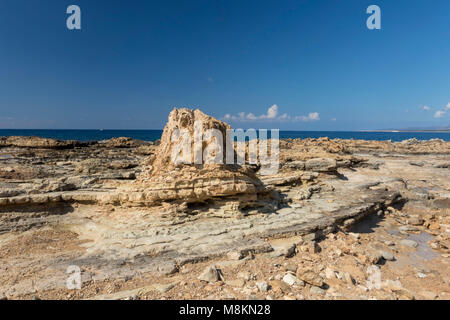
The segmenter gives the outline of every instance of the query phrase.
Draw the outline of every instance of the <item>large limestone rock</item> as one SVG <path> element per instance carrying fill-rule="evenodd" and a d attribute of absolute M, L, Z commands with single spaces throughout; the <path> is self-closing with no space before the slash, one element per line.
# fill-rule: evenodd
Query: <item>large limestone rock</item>
<path fill-rule="evenodd" d="M 154 175 L 173 170 L 176 167 L 183 167 L 180 163 L 176 164 L 177 161 L 183 160 L 180 154 L 176 154 L 177 145 L 189 143 L 189 146 L 182 145 L 183 149 L 185 146 L 190 152 L 182 157 L 186 157 L 184 162 L 196 163 L 195 158 L 195 142 L 203 137 L 194 135 L 195 125 L 197 125 L 197 132 L 201 133 L 205 133 L 210 129 L 218 130 L 222 136 L 224 140 L 226 136 L 226 130 L 231 128 L 228 124 L 205 114 L 199 110 L 192 110 L 184 108 L 180 109 L 175 108 L 169 115 L 169 118 L 162 135 L 161 142 L 156 154 L 151 171 Z M 225 141 L 214 141 L 214 138 L 208 139 L 205 137 L 201 146 L 202 153 L 208 148 L 214 149 L 216 143 L 222 144 L 223 148 L 223 153 L 222 162 L 225 163 Z M 174 139 L 177 132 L 181 135 L 179 139 Z M 181 136 L 184 131 L 188 136 L 187 137 Z M 189 141 L 183 140 L 183 138 L 189 138 Z M 199 162 L 204 163 L 204 161 Z"/>
<path fill-rule="evenodd" d="M 255 173 L 250 167 L 231 164 L 226 164 L 226 130 L 231 128 L 228 124 L 204 114 L 199 110 L 192 110 L 184 109 L 175 109 L 170 113 L 168 121 L 164 129 L 160 144 L 151 163 L 138 178 L 135 186 L 142 186 L 142 191 L 139 195 L 141 201 L 147 204 L 165 201 L 188 204 L 208 201 L 209 205 L 219 202 L 223 202 L 237 210 L 246 207 L 259 205 L 261 199 L 269 196 L 271 192 L 257 177 Z M 195 124 L 204 134 L 203 141 L 200 145 L 200 153 L 205 156 L 202 163 L 195 163 L 195 144 L 199 137 L 194 134 Z M 188 149 L 192 151 L 186 155 L 180 156 L 179 144 L 184 135 L 179 133 L 183 131 L 188 139 L 183 142 L 189 144 Z M 215 129 L 222 134 L 223 140 L 221 141 L 207 134 L 208 129 Z M 217 160 L 219 155 L 222 161 L 214 161 L 210 163 L 204 163 L 209 156 Z M 223 145 L 222 154 L 216 152 L 218 143 Z"/>

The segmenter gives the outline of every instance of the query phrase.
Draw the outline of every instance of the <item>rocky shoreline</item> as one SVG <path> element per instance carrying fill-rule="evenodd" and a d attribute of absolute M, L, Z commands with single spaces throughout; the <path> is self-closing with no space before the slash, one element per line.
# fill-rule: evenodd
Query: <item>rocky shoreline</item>
<path fill-rule="evenodd" d="M 189 127 L 194 119 L 203 119 L 207 128 L 227 128 L 225 124 L 200 112 L 180 109 L 171 113 L 161 141 L 156 143 L 121 138 L 87 143 L 28 137 L 0 137 L 0 295 L 8 299 L 362 299 L 450 299 L 449 259 L 450 255 L 450 143 L 439 140 L 419 141 L 414 139 L 401 142 L 328 139 L 288 139 L 280 141 L 280 170 L 274 175 L 260 175 L 258 166 L 248 165 L 233 167 L 223 165 L 199 166 L 173 165 L 167 160 L 172 148 L 169 135 L 175 128 Z M 66 289 L 67 267 L 73 265 L 81 267 L 83 284 L 81 291 Z"/>

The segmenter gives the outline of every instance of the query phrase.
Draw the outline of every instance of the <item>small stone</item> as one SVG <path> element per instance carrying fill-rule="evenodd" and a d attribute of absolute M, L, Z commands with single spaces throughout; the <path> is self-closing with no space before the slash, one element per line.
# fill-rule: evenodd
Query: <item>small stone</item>
<path fill-rule="evenodd" d="M 410 226 L 400 226 L 398 229 L 400 233 L 405 234 L 409 234 L 407 233 L 418 231 L 418 228 Z"/>
<path fill-rule="evenodd" d="M 287 273 L 283 278 L 283 282 L 284 282 L 291 286 L 295 284 L 296 283 L 298 279 L 293 275 L 291 273 Z"/>
<path fill-rule="evenodd" d="M 233 260 L 239 260 L 243 258 L 243 254 L 242 256 L 241 252 L 233 250 L 233 251 L 228 252 L 227 255 L 228 259 Z"/>
<path fill-rule="evenodd" d="M 237 277 L 246 281 L 248 281 L 252 279 L 252 277 L 250 273 L 248 272 L 239 272 L 237 275 Z"/>
<path fill-rule="evenodd" d="M 0 301 L 3 301 L 8 300 L 7 296 L 3 294 L 0 294 Z"/>
<path fill-rule="evenodd" d="M 377 264 L 381 262 L 383 258 L 382 254 L 380 252 L 374 251 L 372 251 L 367 253 L 367 257 L 368 261 L 372 264 Z"/>
<path fill-rule="evenodd" d="M 312 285 L 314 286 L 321 287 L 323 284 L 323 278 L 318 274 L 312 270 L 307 268 L 304 268 L 299 266 L 299 267 L 296 274 L 298 279 L 300 279 L 307 283 Z"/>
<path fill-rule="evenodd" d="M 426 278 L 427 276 L 425 273 L 419 272 L 417 274 L 418 279 L 419 278 Z"/>
<path fill-rule="evenodd" d="M 297 269 L 297 265 L 295 264 L 290 264 L 286 263 L 284 266 L 284 270 L 290 272 L 294 273 L 294 275 Z"/>
<path fill-rule="evenodd" d="M 259 290 L 259 291 L 263 292 L 267 292 L 269 290 L 269 286 L 267 282 L 263 281 L 259 282 L 256 282 L 256 285 Z"/>
<path fill-rule="evenodd" d="M 243 287 L 245 284 L 245 280 L 241 279 L 237 279 L 235 280 L 229 280 L 225 281 L 225 284 L 233 287 Z"/>
<path fill-rule="evenodd" d="M 439 230 L 440 228 L 440 227 L 439 223 L 431 223 L 428 227 L 429 230 Z"/>
<path fill-rule="evenodd" d="M 270 255 L 273 257 L 278 257 L 282 256 L 286 257 L 290 257 L 294 255 L 295 255 L 296 248 L 296 244 L 294 243 L 290 243 L 288 244 L 278 245 L 274 245 L 272 246 L 274 250 Z"/>
<path fill-rule="evenodd" d="M 384 252 L 381 252 L 382 257 L 386 260 L 389 261 L 393 261 L 395 258 L 393 254 L 387 251 L 382 251 Z"/>
<path fill-rule="evenodd" d="M 204 269 L 204 271 L 200 275 L 198 278 L 199 280 L 207 282 L 212 283 L 216 282 L 220 280 L 223 280 L 223 277 L 220 270 L 216 268 L 216 266 L 215 265 L 211 265 Z"/>
<path fill-rule="evenodd" d="M 433 249 L 438 250 L 440 247 L 439 242 L 435 241 L 431 241 L 433 242 L 429 243 L 429 246 Z"/>
<path fill-rule="evenodd" d="M 316 253 L 318 253 L 323 250 L 322 249 L 317 242 L 313 241 L 309 241 L 307 242 L 301 246 L 300 250 L 303 252 Z"/>
<path fill-rule="evenodd" d="M 316 286 L 312 286 L 310 289 L 310 294 L 317 295 L 325 295 L 326 291 L 325 290 L 320 288 Z"/>
<path fill-rule="evenodd" d="M 282 281 L 278 280 L 274 280 L 270 282 L 270 285 L 274 291 L 280 291 L 283 293 L 287 293 L 291 291 L 291 290 L 290 286 L 286 283 Z"/>
<path fill-rule="evenodd" d="M 336 274 L 335 271 L 327 267 L 325 271 L 325 277 L 328 279 L 332 279 L 336 278 Z"/>
<path fill-rule="evenodd" d="M 408 223 L 412 225 L 417 226 L 423 225 L 424 221 L 425 220 L 419 217 L 411 217 L 408 219 Z"/>
<path fill-rule="evenodd" d="M 342 274 L 342 278 L 346 283 L 350 285 L 354 285 L 355 283 L 355 281 L 351 274 L 347 272 L 343 272 Z"/>
<path fill-rule="evenodd" d="M 408 247 L 414 248 L 418 247 L 418 243 L 416 241 L 407 239 L 405 239 L 400 242 L 400 244 L 401 244 Z"/>

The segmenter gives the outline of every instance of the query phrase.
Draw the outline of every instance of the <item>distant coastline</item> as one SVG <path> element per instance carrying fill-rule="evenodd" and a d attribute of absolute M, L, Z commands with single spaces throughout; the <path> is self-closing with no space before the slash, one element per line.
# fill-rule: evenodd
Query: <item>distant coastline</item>
<path fill-rule="evenodd" d="M 404 132 L 409 132 L 413 133 L 415 132 L 419 133 L 421 132 L 440 133 L 450 133 L 450 129 L 436 130 L 431 130 L 421 129 L 423 130 L 416 129 L 418 130 L 413 129 L 411 130 L 359 130 L 362 132 L 387 132 L 391 133 Z"/>
<path fill-rule="evenodd" d="M 450 131 L 428 131 L 424 130 L 420 131 L 380 130 L 352 131 L 296 131 L 280 130 L 279 135 L 279 139 L 293 139 L 320 138 L 327 137 L 331 139 L 378 140 L 379 141 L 390 140 L 396 142 L 411 139 L 423 140 L 440 139 L 450 142 Z M 86 130 L 63 129 L 59 130 L 43 129 L 0 129 L 0 137 L 5 136 L 33 136 L 63 140 L 94 141 L 101 141 L 119 137 L 127 137 L 138 140 L 149 141 L 155 141 L 161 138 L 162 130 L 112 130 L 106 129 Z"/>

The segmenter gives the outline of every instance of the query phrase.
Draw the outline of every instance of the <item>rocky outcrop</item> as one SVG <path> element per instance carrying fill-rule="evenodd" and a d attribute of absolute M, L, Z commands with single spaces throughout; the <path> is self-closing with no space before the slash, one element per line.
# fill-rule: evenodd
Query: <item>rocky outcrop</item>
<path fill-rule="evenodd" d="M 259 201 L 263 198 L 271 198 L 271 189 L 264 186 L 250 166 L 226 164 L 226 130 L 231 128 L 228 124 L 204 114 L 201 110 L 174 109 L 170 114 L 153 161 L 138 178 L 133 187 L 141 189 L 140 200 L 148 204 L 164 201 L 174 201 L 187 204 L 207 201 L 225 203 L 229 206 L 231 201 L 236 209 L 247 208 L 251 206 L 257 206 Z M 224 139 L 220 142 L 216 138 L 203 136 L 199 151 L 202 157 L 209 154 L 216 159 L 208 164 L 207 159 L 202 159 L 201 163 L 196 163 L 195 154 L 195 145 L 199 138 L 194 131 L 197 124 L 200 133 L 204 134 L 210 129 L 217 130 Z M 187 149 L 190 153 L 180 155 L 179 143 L 184 143 L 183 148 L 188 144 Z M 220 160 L 215 153 L 219 143 L 222 149 L 222 154 Z"/>
<path fill-rule="evenodd" d="M 194 135 L 195 130 L 201 134 L 206 133 L 208 129 L 218 130 L 224 139 L 226 136 L 226 130 L 231 128 L 228 124 L 205 114 L 198 109 L 194 110 L 184 108 L 180 109 L 175 108 L 169 115 L 168 120 L 163 132 L 160 144 L 157 150 L 157 155 L 148 171 L 153 175 L 161 175 L 162 173 L 171 171 L 176 168 L 184 167 L 189 161 L 189 164 L 194 164 L 198 161 L 195 160 L 196 152 L 201 152 L 200 158 L 202 158 L 204 151 L 210 149 L 214 150 L 216 144 L 222 144 L 223 150 L 222 163 L 226 163 L 226 154 L 225 150 L 226 146 L 226 141 L 217 141 L 213 138 L 208 138 Z M 188 147 L 189 154 L 177 154 L 177 146 Z M 196 165 L 197 168 L 202 168 L 207 159 L 199 159 L 201 163 Z M 197 142 L 201 143 L 201 148 L 196 151 L 195 144 Z M 184 155 L 186 161 L 181 162 Z M 182 136 L 184 131 L 187 136 Z M 199 126 L 194 129 L 194 125 Z M 145 178 L 145 174 L 141 177 Z M 178 133 L 178 138 L 175 137 Z"/>
<path fill-rule="evenodd" d="M 138 140 L 133 139 L 128 137 L 120 137 L 116 138 L 112 138 L 101 142 L 105 147 L 110 148 L 134 148 L 145 145 L 153 145 L 153 143 L 151 142 L 146 142 Z"/>
<path fill-rule="evenodd" d="M 449 141 L 408 141 L 404 143 L 330 139 L 289 139 L 280 141 L 280 171 L 266 176 L 260 175 L 257 165 L 242 165 L 178 163 L 172 161 L 174 146 L 171 136 L 176 129 L 184 129 L 192 139 L 195 120 L 202 120 L 202 129 L 216 129 L 223 133 L 230 126 L 196 110 L 176 109 L 171 114 L 160 144 L 120 138 L 85 144 L 74 144 L 46 139 L 0 138 L 0 295 L 19 296 L 26 293 L 56 292 L 61 288 L 62 298 L 66 298 L 67 267 L 77 265 L 83 268 L 83 289 L 74 291 L 86 294 L 94 291 L 92 286 L 103 282 L 109 285 L 119 279 L 135 279 L 136 275 L 183 277 L 189 275 L 193 281 L 212 288 L 209 279 L 218 280 L 214 269 L 224 271 L 219 288 L 245 283 L 244 291 L 256 289 L 250 277 L 237 282 L 232 278 L 239 273 L 226 268 L 239 264 L 238 269 L 269 271 L 257 286 L 258 290 L 276 296 L 278 289 L 322 295 L 332 293 L 337 283 L 341 282 L 353 290 L 366 283 L 365 275 L 357 272 L 381 259 L 390 267 L 390 260 L 406 261 L 410 252 L 422 252 L 426 240 L 434 253 L 448 260 L 450 244 L 448 234 L 449 218 L 448 161 Z M 212 277 L 198 277 L 203 269 L 211 264 L 208 259 L 231 259 L 206 270 Z M 201 145 L 202 151 L 214 146 L 215 140 L 208 139 Z M 338 269 L 349 264 L 357 265 L 355 271 Z M 435 237 L 422 239 L 418 232 L 426 232 Z M 172 287 L 172 281 L 159 288 L 165 292 Z M 417 243 L 417 247 L 404 245 L 409 238 Z M 206 263 L 196 272 L 194 263 Z M 377 228 L 366 229 L 372 222 L 377 224 Z M 261 265 L 248 267 L 260 259 Z M 411 270 L 408 274 L 415 278 L 415 271 Z M 377 222 L 387 218 L 389 223 Z"/>
<path fill-rule="evenodd" d="M 65 141 L 54 139 L 35 137 L 12 136 L 10 137 L 4 137 L 0 138 L 0 147 L 8 147 L 31 148 L 54 149 L 68 149 L 76 147 L 81 147 L 86 146 L 93 143 L 90 143 L 71 140 Z"/>

